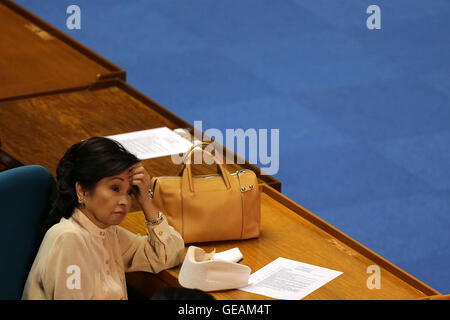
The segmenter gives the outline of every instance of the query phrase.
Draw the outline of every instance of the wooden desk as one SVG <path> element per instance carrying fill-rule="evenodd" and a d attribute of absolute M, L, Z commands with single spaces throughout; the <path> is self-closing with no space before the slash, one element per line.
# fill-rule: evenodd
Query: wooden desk
<path fill-rule="evenodd" d="M 0 101 L 0 139 L 4 151 L 25 165 L 38 164 L 48 168 L 55 176 L 57 164 L 69 146 L 83 139 L 93 136 L 107 136 L 122 133 L 166 126 L 171 129 L 186 128 L 193 133 L 193 127 L 188 123 L 122 81 L 118 80 L 105 80 L 97 82 L 88 89 L 81 90 L 77 89 L 63 90 L 58 93 L 46 94 L 33 97 Z M 177 175 L 181 165 L 175 165 L 169 156 L 142 161 L 151 176 Z M 260 175 L 259 169 L 250 163 L 238 164 L 236 160 L 233 164 L 227 164 L 227 168 L 232 172 L 245 168 L 253 170 L 258 176 L 261 182 L 267 183 L 280 190 L 281 183 L 269 175 Z M 194 166 L 198 174 L 207 174 L 216 170 L 216 166 L 203 165 Z"/>
<path fill-rule="evenodd" d="M 262 205 L 261 213 L 262 233 L 258 239 L 239 241 L 229 241 L 212 243 L 194 244 L 209 252 L 214 249 L 219 252 L 235 247 L 239 247 L 244 257 L 241 263 L 249 266 L 254 272 L 277 258 L 282 257 L 343 272 L 343 274 L 307 296 L 306 299 L 416 299 L 439 294 L 437 291 L 408 274 L 294 202 L 269 186 L 264 185 L 261 199 Z M 127 280 L 134 286 L 150 297 L 156 290 L 166 286 L 179 286 L 177 278 L 180 267 L 160 272 L 157 276 L 142 272 L 127 275 Z M 135 212 L 129 214 L 121 225 L 134 233 L 147 234 L 142 212 Z M 229 290 L 212 293 L 216 299 L 269 299 L 266 297 L 238 290 Z M 381 272 L 381 289 L 367 289 L 366 282 L 370 275 L 366 271 L 369 265 L 379 265 Z"/>
<path fill-rule="evenodd" d="M 40 93 L 76 87 L 87 87 L 98 79 L 111 78 L 119 78 L 125 81 L 125 71 L 105 59 L 62 32 L 26 10 L 14 2 L 7 0 L 1 0 L 0 6 L 0 101 L 20 96 L 30 96 Z"/>

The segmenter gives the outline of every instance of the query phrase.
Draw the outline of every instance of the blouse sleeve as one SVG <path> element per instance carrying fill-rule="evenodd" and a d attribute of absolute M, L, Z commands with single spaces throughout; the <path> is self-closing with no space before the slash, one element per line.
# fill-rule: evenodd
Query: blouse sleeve
<path fill-rule="evenodd" d="M 48 299 L 65 299 L 69 300 L 74 299 L 92 299 L 94 292 L 94 275 L 89 264 L 89 251 L 83 238 L 75 232 L 68 231 L 61 234 L 55 239 L 54 244 L 50 250 L 43 268 L 42 267 L 41 279 L 44 291 Z"/>
<path fill-rule="evenodd" d="M 158 273 L 162 270 L 170 268 L 179 265 L 184 253 L 184 241 L 178 232 L 168 224 L 164 215 L 162 222 L 153 226 L 149 224 L 147 227 L 149 235 L 143 236 L 133 233 L 117 225 L 117 234 L 119 241 L 124 264 L 125 272 L 142 271 Z"/>

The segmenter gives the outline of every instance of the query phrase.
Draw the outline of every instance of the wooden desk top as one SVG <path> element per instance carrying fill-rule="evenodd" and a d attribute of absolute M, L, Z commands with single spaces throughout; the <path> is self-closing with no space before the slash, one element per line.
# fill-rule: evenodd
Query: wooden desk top
<path fill-rule="evenodd" d="M 92 136 L 106 136 L 166 126 L 171 129 L 186 128 L 193 134 L 193 127 L 188 123 L 122 81 L 118 80 L 105 80 L 99 82 L 87 89 L 82 90 L 74 89 L 70 91 L 64 90 L 57 93 L 19 99 L 0 101 L 0 138 L 3 150 L 17 160 L 26 165 L 38 164 L 48 168 L 55 176 L 57 165 L 64 153 L 72 144 Z M 175 165 L 171 160 L 171 156 L 143 160 L 144 165 L 151 176 L 157 176 L 176 175 L 180 169 L 180 165 Z M 233 164 L 227 164 L 227 168 L 232 172 L 245 168 L 251 169 L 258 175 L 259 169 L 251 164 L 238 164 L 236 160 Z M 194 167 L 198 174 L 208 174 L 212 172 L 217 172 L 216 166 L 203 164 Z M 259 175 L 260 180 L 271 185 L 280 190 L 282 184 L 272 177 L 265 175 Z"/>
<path fill-rule="evenodd" d="M 96 78 L 117 77 L 125 81 L 125 71 L 95 53 L 89 49 L 12 1 L 2 0 L 0 6 L 0 101 L 14 97 L 31 95 L 46 92 L 75 87 L 85 87 L 96 81 Z"/>
<path fill-rule="evenodd" d="M 416 299 L 440 293 L 418 280 L 376 254 L 267 185 L 263 185 L 261 217 L 262 233 L 258 239 L 198 244 L 194 244 L 208 252 L 215 248 L 219 252 L 238 246 L 245 258 L 239 262 L 249 266 L 254 272 L 279 257 L 286 258 L 343 272 L 343 274 L 312 293 L 303 299 L 330 299 L 335 300 L 346 299 Z M 121 225 L 132 232 L 143 234 L 147 233 L 142 212 L 135 212 L 128 215 Z M 211 294 L 217 299 L 268 299 L 270 298 L 238 290 L 228 290 Z M 369 265 L 379 265 L 381 272 L 381 289 L 367 289 L 366 282 L 370 275 L 366 271 Z M 179 267 L 160 272 L 157 277 L 169 286 L 179 286 L 177 279 Z M 145 273 L 141 273 L 140 281 L 145 282 Z"/>

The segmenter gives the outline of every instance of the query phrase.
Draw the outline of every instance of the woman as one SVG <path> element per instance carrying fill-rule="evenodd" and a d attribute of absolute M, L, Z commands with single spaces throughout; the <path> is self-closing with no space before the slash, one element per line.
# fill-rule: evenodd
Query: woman
<path fill-rule="evenodd" d="M 149 175 L 137 158 L 126 150 L 119 143 L 106 138 L 94 137 L 75 144 L 67 150 L 57 167 L 57 193 L 46 221 L 46 233 L 27 279 L 22 298 L 27 299 L 127 299 L 125 272 L 144 271 L 155 273 L 180 264 L 184 250 L 184 242 L 180 235 L 167 223 L 166 218 L 153 204 L 148 192 L 150 180 Z M 117 225 L 123 220 L 130 209 L 133 194 L 145 214 L 148 231 L 148 236 L 136 235 Z"/>

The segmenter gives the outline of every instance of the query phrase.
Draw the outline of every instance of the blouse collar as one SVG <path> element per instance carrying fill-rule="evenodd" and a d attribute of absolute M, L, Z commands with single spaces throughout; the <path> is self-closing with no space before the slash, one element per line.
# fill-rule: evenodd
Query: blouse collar
<path fill-rule="evenodd" d="M 94 224 L 82 211 L 77 208 L 75 208 L 72 215 L 73 219 L 77 221 L 82 227 L 89 231 L 92 235 L 97 236 L 103 239 L 105 238 L 108 227 L 104 229 L 101 228 Z"/>

